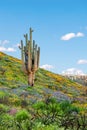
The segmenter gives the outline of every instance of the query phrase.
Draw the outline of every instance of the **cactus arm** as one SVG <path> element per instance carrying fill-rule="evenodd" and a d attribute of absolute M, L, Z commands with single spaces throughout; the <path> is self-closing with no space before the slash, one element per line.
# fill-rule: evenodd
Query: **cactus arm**
<path fill-rule="evenodd" d="M 28 35 L 27 32 L 25 36 L 24 34 L 25 39 L 26 47 L 28 47 Z"/>
<path fill-rule="evenodd" d="M 27 72 L 27 63 L 28 65 L 27 61 L 26 48 L 26 46 L 24 46 L 24 72 L 28 73 Z"/>
<path fill-rule="evenodd" d="M 24 52 L 23 41 L 21 39 L 21 49 L 20 47 L 21 51 L 21 55 L 22 63 L 24 63 Z"/>
<path fill-rule="evenodd" d="M 35 40 L 33 40 L 33 51 L 34 53 L 35 44 Z"/>
<path fill-rule="evenodd" d="M 30 48 L 31 50 L 30 45 L 30 41 L 28 41 L 28 72 L 31 72 L 31 51 Z"/>
<path fill-rule="evenodd" d="M 30 28 L 30 42 L 32 45 L 32 32 L 33 32 L 32 28 Z"/>
<path fill-rule="evenodd" d="M 40 56 L 40 47 L 38 47 L 37 54 L 37 68 L 39 68 Z"/>
<path fill-rule="evenodd" d="M 32 50 L 33 52 L 32 47 L 32 33 L 33 31 L 31 27 L 30 30 L 30 51 L 31 57 L 30 55 L 31 58 L 31 62 L 32 60 Z M 31 63 L 32 65 L 32 62 Z"/>
<path fill-rule="evenodd" d="M 37 68 L 37 44 L 35 45 L 35 49 L 34 62 L 34 69 L 36 72 Z"/>
<path fill-rule="evenodd" d="M 33 44 L 32 55 L 32 71 L 34 68 L 34 62 L 36 61 L 34 61 L 35 49 L 35 40 L 33 40 Z"/>
<path fill-rule="evenodd" d="M 21 54 L 22 66 L 22 67 L 25 72 L 25 63 L 24 50 L 23 41 L 21 39 L 21 45 L 20 50 L 21 48 Z"/>

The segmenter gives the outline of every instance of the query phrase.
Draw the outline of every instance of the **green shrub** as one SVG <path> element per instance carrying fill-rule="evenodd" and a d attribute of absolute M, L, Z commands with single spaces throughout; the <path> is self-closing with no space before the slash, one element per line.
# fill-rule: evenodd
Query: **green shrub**
<path fill-rule="evenodd" d="M 16 119 L 18 122 L 22 122 L 24 120 L 29 119 L 30 116 L 28 112 L 24 109 L 25 110 L 20 110 L 16 115 Z"/>
<path fill-rule="evenodd" d="M 1 129 L 0 127 L 0 130 L 1 130 L 2 127 L 3 129 L 3 130 L 7 128 L 8 129 L 13 126 L 14 120 L 13 116 L 12 116 L 8 114 L 3 114 L 5 115 L 0 115 L 2 116 L 0 124 Z"/>
<path fill-rule="evenodd" d="M 0 114 L 8 111 L 9 109 L 9 107 L 3 104 L 0 104 Z"/>
<path fill-rule="evenodd" d="M 0 103 L 7 104 L 8 104 L 8 98 L 9 94 L 5 92 L 1 91 L 0 92 Z"/>
<path fill-rule="evenodd" d="M 54 124 L 46 125 L 45 125 L 40 122 L 39 121 L 36 125 L 35 123 L 35 127 L 31 130 L 60 130 L 58 126 Z M 63 130 L 62 128 L 61 130 Z"/>
<path fill-rule="evenodd" d="M 53 124 L 54 123 L 58 121 L 58 116 L 60 112 L 61 111 L 59 107 L 59 103 L 55 101 L 57 100 L 53 99 L 50 98 L 47 102 L 47 98 L 46 101 L 42 101 L 41 103 L 41 101 L 35 104 L 34 106 L 35 110 L 36 120 L 39 120 L 42 124 L 47 125 Z"/>

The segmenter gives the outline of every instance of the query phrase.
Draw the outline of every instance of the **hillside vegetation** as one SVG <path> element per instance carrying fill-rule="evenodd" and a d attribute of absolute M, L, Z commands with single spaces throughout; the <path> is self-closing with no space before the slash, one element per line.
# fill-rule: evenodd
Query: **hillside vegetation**
<path fill-rule="evenodd" d="M 28 123 L 30 129 L 32 130 L 36 130 L 36 126 L 37 128 L 39 130 L 50 130 L 51 127 L 52 129 L 52 130 L 56 130 L 60 127 L 55 127 L 58 126 L 54 124 L 53 128 L 49 124 L 50 123 L 51 125 L 51 119 L 50 122 L 49 120 L 52 117 L 48 118 L 49 112 L 47 113 L 41 112 L 42 108 L 45 112 L 52 107 L 50 103 L 53 103 L 53 101 L 54 100 L 49 101 L 51 98 L 56 100 L 54 102 L 56 104 L 55 102 L 59 102 L 58 107 L 58 112 L 59 111 L 61 104 L 60 106 L 60 102 L 68 101 L 68 103 L 72 103 L 75 106 L 81 109 L 82 107 L 83 109 L 87 108 L 87 88 L 84 86 L 62 76 L 45 70 L 44 69 L 40 69 L 36 72 L 35 85 L 32 87 L 28 86 L 27 81 L 27 77 L 22 70 L 22 68 L 21 61 L 18 59 L 11 56 L 9 56 L 1 52 L 0 53 L 0 111 L 3 118 L 2 121 L 3 121 L 5 117 L 6 117 L 5 121 L 13 120 L 13 115 L 17 114 L 16 115 L 16 119 L 20 122 L 20 120 L 25 121 L 21 119 L 20 118 L 21 114 L 24 114 L 24 118 L 26 119 L 30 118 L 35 119 L 36 123 L 36 125 L 34 128 L 31 126 L 32 125 L 32 121 L 30 125 L 29 122 L 26 121 L 26 124 Z M 21 128 L 15 128 L 16 124 L 14 124 L 14 128 L 9 126 L 9 130 L 13 130 L 17 129 L 30 130 L 26 128 L 27 129 L 22 128 L 22 126 L 24 122 L 22 122 L 22 125 L 19 122 L 19 126 L 21 125 Z M 47 114 L 46 118 L 48 119 L 47 121 L 49 121 L 47 125 L 46 123 L 45 125 L 44 121 L 41 122 L 42 117 L 40 120 L 40 117 L 46 114 Z M 39 116 L 37 113 L 38 121 L 36 120 L 34 112 L 37 110 L 38 109 L 40 110 Z M 2 128 L 0 125 L 0 130 L 6 130 L 4 129 L 2 124 Z M 49 109 L 48 106 L 44 105 L 44 103 L 48 103 L 48 104 L 50 107 Z M 61 126 L 62 127 L 61 130 L 65 127 L 63 123 Z M 28 116 L 28 112 L 33 113 L 29 115 Z M 66 104 L 64 107 L 68 106 L 67 105 L 67 102 Z M 39 106 L 38 103 L 38 102 L 40 102 Z M 43 129 L 39 129 L 43 127 Z M 34 106 L 32 105 L 37 104 Z M 37 125 L 38 123 L 39 125 L 39 126 Z M 67 128 L 69 127 L 67 126 L 66 126 Z M 32 117 L 30 116 L 33 115 Z M 87 130 L 87 129 L 83 129 L 86 130 Z"/>
<path fill-rule="evenodd" d="M 14 58 L 5 54 L 1 52 L 0 53 L 0 89 L 5 88 L 12 90 L 21 89 L 30 89 L 34 92 L 38 94 L 35 95 L 41 95 L 41 96 L 47 93 L 50 94 L 54 94 L 52 95 L 60 97 L 60 99 L 64 98 L 71 99 L 75 98 L 75 97 L 82 100 L 86 101 L 87 99 L 84 95 L 86 95 L 87 88 L 86 87 L 79 84 L 75 82 L 60 75 L 52 73 L 48 71 L 41 69 L 38 70 L 36 74 L 35 83 L 34 87 L 31 89 L 27 84 L 27 78 L 26 74 L 22 71 L 22 67 L 20 59 Z"/>

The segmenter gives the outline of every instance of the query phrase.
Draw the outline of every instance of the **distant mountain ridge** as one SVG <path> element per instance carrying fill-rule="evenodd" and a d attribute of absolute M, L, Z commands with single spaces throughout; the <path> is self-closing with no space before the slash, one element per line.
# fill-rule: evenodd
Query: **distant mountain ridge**
<path fill-rule="evenodd" d="M 87 86 L 87 75 L 64 75 L 64 77 L 65 77 L 72 80 L 73 81 L 77 82 L 83 85 Z"/>

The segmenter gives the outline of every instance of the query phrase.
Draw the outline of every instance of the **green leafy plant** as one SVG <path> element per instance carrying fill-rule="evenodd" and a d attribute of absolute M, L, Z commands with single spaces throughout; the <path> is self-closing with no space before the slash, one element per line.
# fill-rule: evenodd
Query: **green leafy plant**
<path fill-rule="evenodd" d="M 22 122 L 24 120 L 29 119 L 29 114 L 25 109 L 20 111 L 16 114 L 16 119 L 18 122 Z"/>

